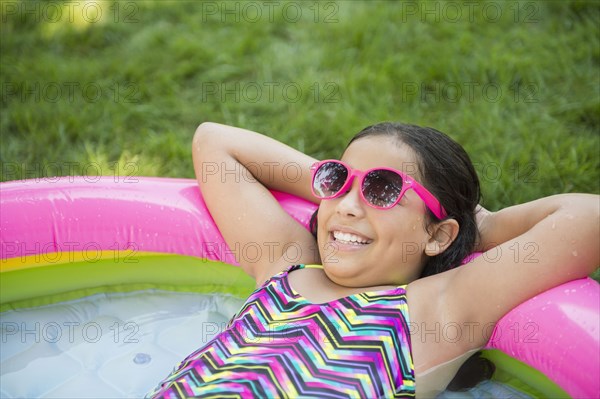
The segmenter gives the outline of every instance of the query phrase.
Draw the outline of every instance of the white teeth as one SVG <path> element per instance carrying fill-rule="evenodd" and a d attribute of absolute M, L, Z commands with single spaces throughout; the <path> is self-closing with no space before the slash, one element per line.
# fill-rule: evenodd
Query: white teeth
<path fill-rule="evenodd" d="M 363 244 L 367 244 L 371 241 L 366 239 L 365 239 L 353 234 L 341 232 L 339 231 L 334 231 L 333 234 L 335 240 L 344 243 L 349 243 L 359 245 Z"/>

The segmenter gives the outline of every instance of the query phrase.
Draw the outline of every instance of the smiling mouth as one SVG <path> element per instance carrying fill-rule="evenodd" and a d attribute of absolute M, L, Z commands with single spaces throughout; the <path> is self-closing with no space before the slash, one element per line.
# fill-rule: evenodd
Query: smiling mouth
<path fill-rule="evenodd" d="M 359 236 L 354 234 L 337 231 L 333 231 L 332 234 L 334 242 L 359 246 L 364 245 L 371 244 L 372 240 L 365 238 Z"/>

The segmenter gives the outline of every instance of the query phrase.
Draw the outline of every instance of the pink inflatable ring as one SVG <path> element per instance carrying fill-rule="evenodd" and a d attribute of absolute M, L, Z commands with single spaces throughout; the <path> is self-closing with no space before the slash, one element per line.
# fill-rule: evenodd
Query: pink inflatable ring
<path fill-rule="evenodd" d="M 149 254 L 178 254 L 236 265 L 236 251 L 227 247 L 206 208 L 195 180 L 162 178 L 112 177 L 68 177 L 0 183 L 0 246 L 2 310 L 13 308 L 32 294 L 9 277 L 17 271 L 51 263 L 63 263 L 90 253 Z M 538 295 L 522 304 L 503 317 L 495 327 L 484 354 L 496 363 L 498 379 L 533 396 L 547 397 L 554 396 L 593 398 L 600 397 L 600 289 L 598 283 L 589 278 L 570 282 Z M 303 225 L 307 225 L 316 205 L 283 193 L 273 192 L 284 209 Z M 53 261 L 68 253 L 69 259 Z"/>

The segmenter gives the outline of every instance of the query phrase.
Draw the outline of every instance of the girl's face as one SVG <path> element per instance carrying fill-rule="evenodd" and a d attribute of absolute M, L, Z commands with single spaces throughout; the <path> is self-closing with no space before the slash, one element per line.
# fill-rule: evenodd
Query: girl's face
<path fill-rule="evenodd" d="M 398 204 L 391 209 L 383 210 L 376 209 L 366 204 L 360 196 L 359 180 L 355 179 L 349 191 L 338 198 L 321 201 L 318 213 L 318 231 L 317 235 L 323 267 L 329 279 L 340 285 L 350 287 L 364 287 L 406 284 L 418 278 L 421 273 L 426 256 L 423 251 L 431 235 L 425 230 L 426 205 L 413 190 L 408 190 Z M 416 156 L 410 147 L 388 136 L 373 136 L 359 139 L 351 144 L 341 159 L 353 168 L 361 170 L 377 167 L 388 167 L 400 170 L 418 180 Z"/>

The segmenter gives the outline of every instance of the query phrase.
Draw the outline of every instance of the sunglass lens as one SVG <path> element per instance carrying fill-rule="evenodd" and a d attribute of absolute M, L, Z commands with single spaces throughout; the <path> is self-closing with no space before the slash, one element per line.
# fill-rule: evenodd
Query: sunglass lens
<path fill-rule="evenodd" d="M 365 177 L 362 188 L 362 191 L 365 198 L 370 204 L 383 208 L 389 208 L 397 201 L 402 189 L 402 177 L 396 173 L 386 170 L 375 170 L 368 173 Z"/>
<path fill-rule="evenodd" d="M 323 198 L 331 197 L 341 190 L 348 176 L 348 169 L 341 164 L 333 162 L 328 162 L 321 165 L 314 175 L 313 186 L 315 194 L 320 197 Z"/>

